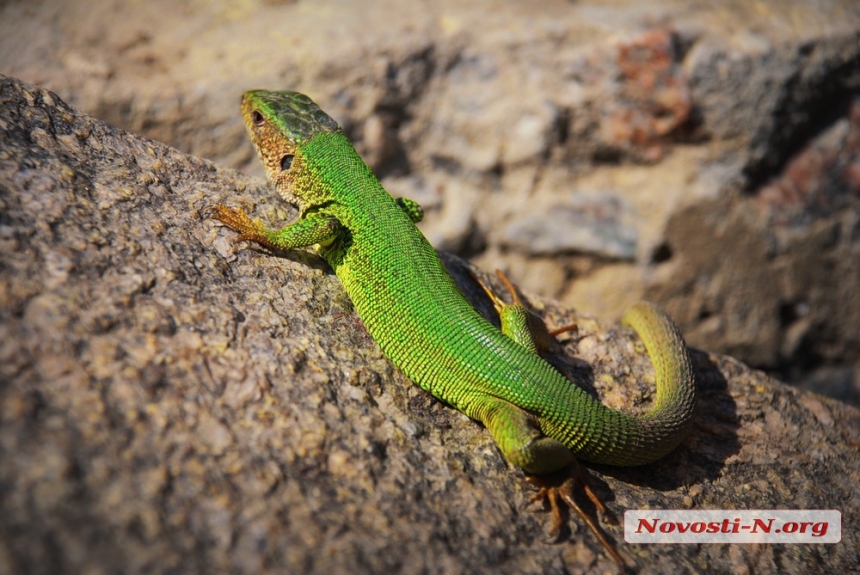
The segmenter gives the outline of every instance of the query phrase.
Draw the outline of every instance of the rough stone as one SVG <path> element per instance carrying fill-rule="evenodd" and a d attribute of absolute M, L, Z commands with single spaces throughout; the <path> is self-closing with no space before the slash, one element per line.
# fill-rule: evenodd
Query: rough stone
<path fill-rule="evenodd" d="M 484 429 L 407 382 L 381 354 L 362 327 L 334 276 L 319 259 L 304 251 L 278 257 L 252 250 L 234 251 L 231 234 L 205 217 L 217 202 L 243 206 L 268 221 L 288 221 L 296 215 L 262 182 L 105 124 L 73 110 L 48 91 L 0 77 L 0 445 L 0 572 L 7 573 L 503 573 L 611 572 L 615 567 L 582 525 L 560 545 L 544 544 L 540 516 L 523 508 L 530 495 L 519 472 L 507 467 Z M 840 402 L 791 388 L 724 356 L 693 351 L 701 399 L 691 437 L 664 460 L 635 470 L 589 466 L 593 485 L 619 518 L 626 508 L 840 509 L 843 517 L 842 543 L 832 545 L 625 545 L 620 527 L 603 523 L 632 568 L 644 573 L 701 572 L 809 573 L 858 571 L 860 411 Z M 630 332 L 526 294 L 528 302 L 554 326 L 577 322 L 578 332 L 560 341 L 549 361 L 614 407 L 641 413 L 651 404 L 653 374 L 641 346 Z M 486 314 L 492 309 L 461 260 L 443 257 L 466 294 Z"/>
<path fill-rule="evenodd" d="M 671 307 L 694 343 L 730 353 L 791 381 L 828 384 L 825 374 L 860 369 L 854 313 L 860 278 L 853 268 L 860 234 L 849 226 L 859 212 L 857 164 L 849 133 L 860 87 L 860 15 L 855 0 L 779 0 L 706 3 L 683 0 L 650 0 L 633 4 L 607 0 L 544 0 L 522 3 L 436 1 L 403 8 L 397 0 L 310 2 L 244 2 L 82 0 L 74 2 L 5 2 L 0 10 L 0 71 L 48 87 L 76 106 L 110 123 L 253 174 L 261 174 L 235 109 L 241 91 L 253 87 L 298 89 L 309 93 L 344 125 L 366 159 L 389 184 L 422 182 L 431 203 L 423 227 L 436 243 L 487 267 L 503 267 L 522 285 L 602 315 L 617 316 L 640 293 Z M 510 241 L 507 231 L 532 221 L 550 244 L 568 235 L 603 230 L 600 215 L 583 213 L 576 230 L 549 230 L 546 207 L 566 205 L 576 193 L 605 191 L 623 199 L 625 230 L 610 235 L 636 238 L 634 259 L 627 243 L 619 270 L 618 251 L 605 252 L 606 242 L 582 237 L 553 255 L 535 254 L 535 244 Z M 816 243 L 823 227 L 841 237 L 809 270 L 807 245 Z M 724 253 L 752 276 L 739 275 L 726 263 Z M 712 227 L 686 215 L 708 211 Z M 773 274 L 780 278 L 781 289 L 764 283 Z M 702 284 L 710 294 L 703 308 Z M 728 238 L 719 222 L 733 228 Z M 688 283 L 694 273 L 702 285 Z"/>

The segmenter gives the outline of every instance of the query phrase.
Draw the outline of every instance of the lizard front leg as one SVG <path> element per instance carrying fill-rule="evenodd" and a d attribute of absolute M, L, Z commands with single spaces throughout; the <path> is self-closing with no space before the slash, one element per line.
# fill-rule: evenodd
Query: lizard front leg
<path fill-rule="evenodd" d="M 313 215 L 277 230 L 267 228 L 261 221 L 252 219 L 240 208 L 229 208 L 222 205 L 216 205 L 212 218 L 223 223 L 240 234 L 236 241 L 251 241 L 266 247 L 274 249 L 285 250 L 308 246 L 316 244 L 329 245 L 338 235 L 340 228 L 340 224 L 336 218 L 326 215 Z"/>

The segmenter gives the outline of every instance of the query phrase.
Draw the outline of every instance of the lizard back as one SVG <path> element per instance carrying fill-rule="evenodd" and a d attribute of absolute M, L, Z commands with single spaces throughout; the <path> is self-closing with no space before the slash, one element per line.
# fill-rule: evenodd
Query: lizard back
<path fill-rule="evenodd" d="M 571 382 L 540 357 L 520 346 L 483 318 L 465 299 L 433 248 L 404 211 L 387 192 L 341 132 L 317 134 L 298 148 L 293 165 L 292 194 L 307 197 L 325 195 L 324 203 L 307 208 L 303 213 L 324 213 L 337 218 L 343 228 L 336 240 L 319 251 L 334 269 L 371 336 L 399 369 L 420 387 L 474 418 L 479 418 L 480 407 L 489 397 L 505 400 L 533 414 L 544 433 L 564 443 L 580 457 L 597 462 L 631 466 L 657 459 L 675 447 L 688 427 L 695 399 L 692 372 L 683 342 L 673 325 L 648 319 L 636 328 L 657 355 L 658 397 L 653 411 L 639 418 L 606 407 Z"/>

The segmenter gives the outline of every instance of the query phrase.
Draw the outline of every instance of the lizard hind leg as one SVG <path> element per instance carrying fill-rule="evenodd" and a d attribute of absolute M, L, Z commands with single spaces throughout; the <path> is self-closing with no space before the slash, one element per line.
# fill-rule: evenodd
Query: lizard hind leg
<path fill-rule="evenodd" d="M 508 304 L 501 297 L 490 285 L 473 273 L 473 277 L 483 289 L 493 304 L 499 317 L 502 333 L 532 353 L 543 354 L 550 347 L 552 338 L 563 333 L 578 330 L 575 323 L 550 330 L 542 319 L 530 310 L 523 302 L 514 286 L 501 270 L 495 270 L 499 279 L 509 293 L 512 301 Z"/>
<path fill-rule="evenodd" d="M 576 486 L 580 487 L 593 505 L 596 512 L 607 516 L 606 508 L 588 484 L 588 474 L 578 463 L 573 454 L 564 444 L 543 434 L 532 415 L 520 408 L 502 399 L 493 399 L 483 403 L 484 407 L 477 416 L 487 427 L 506 459 L 526 472 L 528 482 L 538 487 L 536 495 L 532 498 L 532 502 L 543 501 L 549 503 L 553 515 L 550 537 L 554 539 L 558 536 L 565 519 L 563 507 L 573 510 L 586 525 L 613 559 L 621 565 L 625 565 L 623 558 L 599 526 L 595 517 L 580 506 L 576 496 Z"/>
<path fill-rule="evenodd" d="M 609 556 L 621 566 L 626 567 L 624 559 L 595 519 L 595 512 L 600 514 L 612 524 L 617 524 L 617 519 L 607 511 L 604 505 L 592 490 L 588 482 L 588 472 L 574 459 L 566 468 L 547 475 L 527 475 L 527 481 L 538 489 L 537 493 L 531 498 L 530 503 L 541 502 L 548 503 L 553 517 L 549 535 L 552 540 L 556 540 L 566 519 L 562 507 L 573 510 L 601 544 Z M 590 513 L 578 503 L 576 490 L 578 485 L 594 507 L 594 513 Z"/>
<path fill-rule="evenodd" d="M 562 443 L 543 434 L 533 415 L 510 402 L 497 398 L 487 398 L 481 405 L 479 411 L 471 415 L 485 424 L 506 460 L 530 474 L 544 474 L 563 468 L 574 460 L 574 456 L 570 449 Z"/>
<path fill-rule="evenodd" d="M 543 434 L 533 416 L 516 406 L 502 400 L 488 403 L 485 417 L 480 418 L 493 436 L 506 459 L 526 472 L 528 482 L 539 489 L 530 502 L 548 502 L 552 515 L 550 537 L 556 540 L 566 519 L 565 509 L 572 509 L 593 534 L 611 557 L 622 567 L 627 567 L 623 558 L 598 524 L 595 514 L 614 519 L 588 484 L 588 473 L 576 460 L 569 448 L 560 442 Z M 527 309 L 513 286 L 501 271 L 497 271 L 498 278 L 511 294 L 512 303 L 508 304 L 483 281 L 475 276 L 493 303 L 499 315 L 503 333 L 533 353 L 540 353 L 549 347 L 550 338 L 564 332 L 577 330 L 576 324 L 549 331 L 542 320 Z M 589 513 L 577 501 L 577 486 L 593 504 L 594 513 Z"/>

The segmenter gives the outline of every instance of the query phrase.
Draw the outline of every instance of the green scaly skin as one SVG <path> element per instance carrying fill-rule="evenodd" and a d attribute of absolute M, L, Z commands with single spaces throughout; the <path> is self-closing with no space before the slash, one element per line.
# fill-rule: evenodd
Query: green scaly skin
<path fill-rule="evenodd" d="M 215 218 L 242 233 L 239 238 L 282 250 L 314 245 L 339 278 L 371 336 L 391 361 L 411 380 L 436 397 L 486 425 L 507 460 L 534 475 L 558 471 L 579 458 L 594 462 L 626 466 L 645 464 L 666 455 L 687 435 L 695 405 L 696 389 L 687 349 L 671 319 L 655 305 L 639 302 L 626 313 L 623 321 L 634 328 L 643 340 L 656 372 L 657 392 L 653 410 L 639 418 L 608 408 L 564 377 L 540 357 L 489 323 L 468 303 L 415 223 L 422 217 L 419 205 L 390 197 L 335 122 L 305 96 L 294 92 L 250 91 L 243 96 L 242 110 L 248 129 L 269 177 L 284 198 L 299 205 L 300 221 L 272 231 L 239 210 L 218 206 Z"/>

